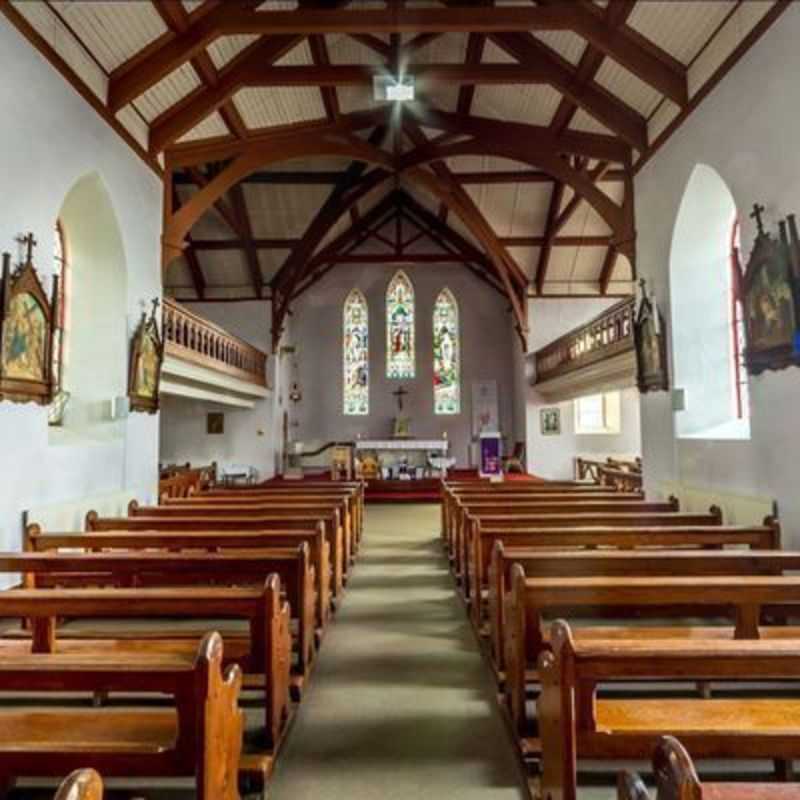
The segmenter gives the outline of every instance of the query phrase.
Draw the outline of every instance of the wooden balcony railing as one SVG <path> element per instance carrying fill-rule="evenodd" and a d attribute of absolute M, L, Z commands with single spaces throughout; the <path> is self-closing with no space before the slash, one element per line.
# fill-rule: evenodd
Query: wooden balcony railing
<path fill-rule="evenodd" d="M 622 301 L 601 314 L 588 323 L 566 334 L 535 353 L 536 377 L 535 383 L 538 384 L 618 355 L 634 348 L 633 331 L 634 327 L 635 299 L 631 298 Z"/>
<path fill-rule="evenodd" d="M 267 387 L 266 371 L 267 355 L 243 340 L 229 333 L 219 326 L 195 314 L 169 298 L 163 298 L 163 332 L 166 354 L 231 376 L 238 379 L 261 386 Z"/>

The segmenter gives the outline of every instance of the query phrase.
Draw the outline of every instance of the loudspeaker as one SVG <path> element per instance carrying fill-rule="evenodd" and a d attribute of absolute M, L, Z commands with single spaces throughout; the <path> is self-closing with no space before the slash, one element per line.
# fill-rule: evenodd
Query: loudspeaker
<path fill-rule="evenodd" d="M 125 419 L 129 416 L 130 410 L 130 405 L 129 398 L 126 396 L 114 397 L 110 402 L 110 416 L 112 420 Z"/>
<path fill-rule="evenodd" d="M 671 395 L 672 403 L 672 411 L 685 411 L 687 408 L 687 396 L 686 389 L 682 388 L 674 388 Z"/>

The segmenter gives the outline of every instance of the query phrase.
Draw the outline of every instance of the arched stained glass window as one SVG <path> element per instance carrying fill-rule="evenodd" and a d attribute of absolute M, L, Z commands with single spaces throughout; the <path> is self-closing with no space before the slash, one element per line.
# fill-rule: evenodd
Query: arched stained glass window
<path fill-rule="evenodd" d="M 434 411 L 437 415 L 460 414 L 460 350 L 458 308 L 456 300 L 450 290 L 446 288 L 437 296 L 433 314 L 433 360 Z"/>
<path fill-rule="evenodd" d="M 413 285 L 404 271 L 399 270 L 392 279 L 387 289 L 386 300 L 387 362 L 387 378 L 394 379 L 415 377 L 415 305 Z"/>
<path fill-rule="evenodd" d="M 343 315 L 343 387 L 343 409 L 345 415 L 365 415 L 369 413 L 369 355 L 368 332 L 368 309 L 366 300 L 362 292 L 354 288 L 345 300 Z"/>

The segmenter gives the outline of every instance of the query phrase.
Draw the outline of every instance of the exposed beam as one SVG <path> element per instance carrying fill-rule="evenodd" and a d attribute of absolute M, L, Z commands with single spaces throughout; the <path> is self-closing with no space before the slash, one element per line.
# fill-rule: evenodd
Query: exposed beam
<path fill-rule="evenodd" d="M 191 26 L 190 15 L 181 3 L 174 0 L 150 0 L 168 28 L 175 33 L 179 34 L 183 33 Z M 206 50 L 202 50 L 191 59 L 192 66 L 206 86 L 215 86 L 218 80 L 218 72 L 211 58 Z M 229 100 L 220 107 L 220 115 L 230 131 L 239 138 L 246 136 L 247 128 L 236 107 L 233 102 Z M 216 0 L 212 0 L 212 4 L 218 4 Z"/>
<path fill-rule="evenodd" d="M 605 54 L 600 50 L 589 44 L 582 55 L 576 69 L 576 78 L 582 85 L 594 79 L 604 60 Z M 624 23 L 632 12 L 638 0 L 619 0 L 609 4 L 605 12 L 605 23 L 607 27 L 614 28 Z M 566 130 L 574 117 L 578 107 L 573 101 L 563 96 L 549 126 L 555 134 L 560 134 Z"/>
<path fill-rule="evenodd" d="M 552 247 L 608 247 L 612 237 L 605 235 L 587 236 L 557 236 L 552 241 Z M 199 252 L 229 251 L 243 249 L 245 244 L 241 238 L 231 239 L 192 239 L 193 248 Z M 297 238 L 255 238 L 252 245 L 259 250 L 290 250 L 301 241 Z M 509 236 L 507 237 L 498 237 L 500 242 L 507 247 L 523 248 L 540 247 L 546 242 L 546 236 Z M 403 243 L 404 249 L 421 237 L 417 235 Z"/>
<path fill-rule="evenodd" d="M 272 170 L 255 172 L 243 179 L 240 183 L 251 184 L 288 185 L 329 185 L 335 183 L 341 175 L 341 171 L 321 170 L 310 170 Z M 517 170 L 476 172 L 466 171 L 451 171 L 455 179 L 463 185 L 530 183 L 554 183 L 553 177 L 544 171 L 521 169 Z M 602 176 L 602 182 L 620 182 L 624 180 L 624 172 L 620 170 L 610 170 Z M 175 174 L 174 181 L 175 185 L 194 184 L 193 180 L 183 173 Z"/>
<path fill-rule="evenodd" d="M 555 236 L 555 223 L 560 209 L 564 194 L 565 186 L 563 182 L 557 181 L 553 188 L 548 209 L 545 233 L 545 241 L 540 251 L 535 278 L 537 293 L 541 294 L 546 278 L 552 247 L 552 243 Z"/>
<path fill-rule="evenodd" d="M 216 85 L 191 94 L 186 100 L 171 108 L 154 120 L 150 129 L 149 149 L 153 153 L 158 153 L 177 140 L 230 99 L 243 84 L 242 79 L 254 65 L 271 65 L 292 49 L 301 41 L 302 37 L 281 36 L 283 37 L 267 37 L 254 43 L 241 53 L 219 73 L 219 79 Z"/>
<path fill-rule="evenodd" d="M 571 29 L 584 38 L 594 47 L 626 68 L 640 79 L 680 106 L 685 106 L 688 101 L 687 73 L 685 68 L 651 42 L 647 47 L 642 46 L 641 40 L 631 31 L 624 27 L 609 26 L 605 24 L 603 11 L 592 2 L 574 1 L 558 4 L 559 11 L 569 20 Z"/>
<path fill-rule="evenodd" d="M 618 258 L 618 252 L 616 248 L 612 246 L 608 248 L 602 267 L 599 281 L 601 294 L 606 296 L 609 286 Z"/>
<path fill-rule="evenodd" d="M 376 37 L 368 33 L 359 34 L 355 33 L 350 34 L 351 38 L 377 53 L 388 60 L 391 54 L 391 49 L 389 45 Z"/>
<path fill-rule="evenodd" d="M 576 155 L 628 164 L 631 156 L 630 147 L 614 136 L 576 131 L 567 131 L 557 138 L 548 127 L 525 123 L 504 121 L 487 117 L 454 113 L 416 103 L 408 106 L 407 112 L 414 116 L 421 125 L 440 130 L 457 132 L 462 136 L 467 135 L 491 142 L 495 145 L 506 143 L 520 149 L 552 155 L 559 153 Z"/>
<path fill-rule="evenodd" d="M 165 153 L 165 160 L 168 166 L 178 168 L 196 165 L 228 161 L 256 148 L 271 145 L 279 147 L 284 143 L 292 144 L 299 136 L 310 134 L 320 138 L 330 135 L 350 133 L 388 123 L 392 112 L 387 106 L 369 110 L 342 114 L 336 122 L 332 123 L 324 119 L 296 123 L 292 123 L 251 131 L 245 141 L 236 140 L 232 137 L 219 137 L 181 144 L 171 146 Z"/>
<path fill-rule="evenodd" d="M 327 84 L 320 82 L 312 85 L 318 85 L 328 120 L 334 122 L 339 118 L 340 111 L 336 89 L 334 85 Z M 328 51 L 324 36 L 315 35 L 309 38 L 309 44 L 314 64 L 317 69 L 327 70 L 331 69 Z"/>
<path fill-rule="evenodd" d="M 641 115 L 594 82 L 583 84 L 573 66 L 530 33 L 500 33 L 491 35 L 491 39 L 502 49 L 523 64 L 539 69 L 546 69 L 548 73 L 548 83 L 634 148 L 643 151 L 647 145 L 647 130 L 646 121 Z"/>
<path fill-rule="evenodd" d="M 191 236 L 186 236 L 187 247 L 184 250 L 184 257 L 189 268 L 190 274 L 197 297 L 201 300 L 205 299 L 206 281 L 193 244 Z"/>
<path fill-rule="evenodd" d="M 460 84 L 468 86 L 479 84 L 494 85 L 531 85 L 551 82 L 552 70 L 546 65 L 490 64 L 473 63 L 461 64 L 442 64 L 408 63 L 402 67 L 404 73 L 414 77 L 420 89 L 437 84 Z M 386 66 L 378 65 L 344 64 L 330 65 L 316 64 L 309 65 L 256 66 L 241 78 L 241 85 L 255 87 L 306 87 L 371 86 L 375 77 L 390 74 Z M 471 34 L 475 37 L 483 37 L 483 34 Z M 459 113 L 469 113 L 460 109 Z"/>
<path fill-rule="evenodd" d="M 243 234 L 244 244 L 244 253 L 253 288 L 256 298 L 261 299 L 263 291 L 263 278 L 257 251 L 253 244 L 252 228 L 243 190 L 240 183 L 231 188 L 230 193 L 234 212 L 239 222 L 240 228 Z"/>
<path fill-rule="evenodd" d="M 554 222 L 553 231 L 554 235 L 558 233 L 566 225 L 580 205 L 584 198 L 576 192 Z M 587 173 L 592 183 L 596 183 L 603 177 L 607 170 L 609 165 L 605 162 L 601 162 Z"/>
<path fill-rule="evenodd" d="M 471 33 L 468 39 L 465 63 L 464 67 L 474 67 L 480 65 L 483 55 L 486 39 L 486 34 Z M 457 112 L 466 115 L 470 113 L 475 92 L 475 83 L 461 87 L 457 102 Z"/>

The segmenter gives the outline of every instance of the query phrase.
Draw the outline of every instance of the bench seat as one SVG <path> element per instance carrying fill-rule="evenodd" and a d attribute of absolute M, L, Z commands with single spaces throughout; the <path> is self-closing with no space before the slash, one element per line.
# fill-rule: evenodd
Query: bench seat
<path fill-rule="evenodd" d="M 95 752 L 146 755 L 165 754 L 174 749 L 177 740 L 178 716 L 174 709 L 160 710 L 79 709 L 71 710 L 60 708 L 56 710 L 26 710 L 0 711 L 0 749 L 4 756 L 17 752 L 42 754 Z"/>

